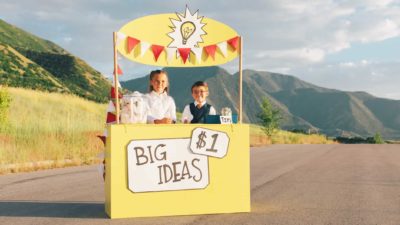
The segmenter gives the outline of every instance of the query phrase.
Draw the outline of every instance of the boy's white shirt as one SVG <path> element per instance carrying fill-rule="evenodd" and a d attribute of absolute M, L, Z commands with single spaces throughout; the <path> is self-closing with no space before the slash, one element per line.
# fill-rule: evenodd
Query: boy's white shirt
<path fill-rule="evenodd" d="M 186 119 L 189 124 L 192 119 L 193 119 L 193 116 L 190 111 L 190 104 L 186 105 L 183 111 L 182 116 L 182 123 L 184 123 Z M 211 105 L 209 115 L 216 115 L 216 111 L 214 107 L 212 106 Z M 196 101 L 194 101 L 194 106 L 195 104 L 196 108 L 199 103 L 202 107 L 205 103 L 206 105 L 206 101 L 205 101 L 202 103 L 201 104 Z"/>
<path fill-rule="evenodd" d="M 146 101 L 149 107 L 149 112 L 147 118 L 147 122 L 150 123 L 154 123 L 154 120 L 159 119 L 157 120 L 164 118 L 164 117 L 172 119 L 174 121 L 176 121 L 176 106 L 174 101 L 172 97 L 170 96 L 165 92 L 161 93 L 163 94 L 158 94 L 157 92 L 153 91 L 143 96 Z"/>

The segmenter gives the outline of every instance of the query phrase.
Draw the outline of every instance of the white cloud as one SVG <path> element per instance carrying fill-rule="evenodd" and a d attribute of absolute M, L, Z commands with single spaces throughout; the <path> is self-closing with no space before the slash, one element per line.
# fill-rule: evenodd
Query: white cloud
<path fill-rule="evenodd" d="M 400 36 L 400 11 L 399 0 L 354 0 L 350 1 L 340 0 L 317 1 L 313 0 L 298 1 L 294 0 L 272 1 L 273 0 L 231 1 L 216 0 L 211 3 L 201 0 L 192 0 L 189 5 L 185 0 L 155 2 L 149 1 L 119 1 L 103 0 L 99 1 L 89 0 L 74 1 L 56 0 L 20 0 L 0 3 L 0 18 L 47 39 L 54 41 L 64 47 L 70 52 L 82 58 L 104 74 L 109 74 L 112 69 L 112 32 L 117 30 L 128 21 L 143 16 L 154 14 L 184 12 L 186 3 L 192 11 L 199 9 L 199 15 L 218 20 L 231 26 L 240 34 L 244 36 L 244 68 L 290 72 L 294 75 L 311 73 L 315 80 L 324 79 L 331 80 L 323 74 L 344 74 L 362 80 L 366 73 L 371 75 L 371 71 L 359 72 L 367 68 L 388 77 L 399 76 L 390 63 L 391 70 L 377 72 L 371 68 L 371 62 L 366 59 L 365 63 L 345 60 L 333 63 L 325 61 L 329 55 L 337 53 L 350 48 L 355 44 L 370 43 L 384 41 L 391 38 Z M 126 63 L 124 71 L 126 75 L 131 74 L 141 75 L 149 67 Z M 338 85 L 341 81 L 344 86 L 362 88 L 357 83 L 340 79 L 331 81 Z M 235 65 L 228 64 L 229 71 L 235 70 Z M 386 79 L 387 85 L 391 86 L 391 81 Z M 329 85 L 330 82 L 320 82 Z"/>

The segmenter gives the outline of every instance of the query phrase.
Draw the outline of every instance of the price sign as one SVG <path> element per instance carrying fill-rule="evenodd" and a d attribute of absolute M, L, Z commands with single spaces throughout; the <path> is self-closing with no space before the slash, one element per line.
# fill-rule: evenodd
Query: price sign
<path fill-rule="evenodd" d="M 219 131 L 212 130 L 203 128 L 195 128 L 192 132 L 190 143 L 190 148 L 192 152 L 197 154 L 210 156 L 212 157 L 223 158 L 227 154 L 229 143 L 229 137 L 226 133 Z"/>

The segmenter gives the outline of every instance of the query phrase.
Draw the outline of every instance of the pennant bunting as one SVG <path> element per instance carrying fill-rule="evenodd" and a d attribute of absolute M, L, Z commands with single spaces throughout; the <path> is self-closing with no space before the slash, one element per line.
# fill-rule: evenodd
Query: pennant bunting
<path fill-rule="evenodd" d="M 164 46 L 156 45 L 152 45 L 151 48 L 156 61 L 157 61 L 159 56 L 164 49 Z"/>
<path fill-rule="evenodd" d="M 111 101 L 109 101 L 108 108 L 107 107 L 107 112 L 115 112 L 116 110 L 113 102 Z"/>
<path fill-rule="evenodd" d="M 107 113 L 107 118 L 106 123 L 109 124 L 107 123 L 112 123 L 116 122 L 116 115 L 110 112 Z"/>
<path fill-rule="evenodd" d="M 117 80 L 117 87 L 120 88 L 121 88 L 121 85 L 118 79 Z M 113 82 L 113 84 L 114 84 L 114 83 Z"/>
<path fill-rule="evenodd" d="M 217 45 L 220 50 L 224 56 L 225 58 L 227 55 L 227 43 L 228 42 L 224 41 L 217 44 Z"/>
<path fill-rule="evenodd" d="M 215 59 L 215 54 L 217 46 L 215 44 L 213 45 L 205 46 L 204 49 L 207 54 L 213 58 L 214 61 Z"/>
<path fill-rule="evenodd" d="M 174 55 L 177 50 L 176 48 L 168 48 L 170 47 L 166 48 L 167 56 L 167 63 L 170 63 L 173 58 Z"/>
<path fill-rule="evenodd" d="M 140 46 L 141 44 L 141 50 L 140 57 L 143 57 L 145 53 L 148 49 L 150 46 L 150 44 L 146 42 L 142 41 L 141 40 Z"/>
<path fill-rule="evenodd" d="M 117 54 L 117 58 L 118 60 L 122 60 L 123 58 L 123 57 L 118 51 Z"/>
<path fill-rule="evenodd" d="M 116 96 L 115 93 L 115 88 L 113 87 L 111 87 L 111 98 L 114 98 L 114 100 Z M 120 98 L 122 98 L 122 96 L 121 92 L 118 92 L 119 99 Z"/>
<path fill-rule="evenodd" d="M 166 60 L 169 64 L 173 59 L 175 53 L 177 60 L 180 56 L 185 64 L 190 57 L 190 50 L 196 58 L 196 63 L 201 65 L 203 49 L 208 56 L 206 57 L 211 56 L 214 61 L 215 59 L 215 55 L 217 48 L 218 48 L 223 56 L 226 57 L 228 56 L 228 45 L 232 47 L 235 52 L 239 47 L 240 36 L 234 37 L 226 41 L 221 42 L 203 47 L 183 48 L 174 48 L 153 44 L 146 42 L 140 40 L 133 37 L 131 37 L 117 31 L 117 41 L 122 41 L 125 37 L 127 40 L 127 50 L 128 54 L 132 52 L 139 44 L 140 46 L 140 57 L 144 56 L 150 47 L 154 57 L 155 61 L 157 62 L 160 55 L 165 49 L 166 53 Z M 122 71 L 118 66 L 118 75 L 122 75 Z M 120 58 L 120 55 L 117 56 Z"/>
<path fill-rule="evenodd" d="M 122 75 L 123 73 L 120 67 L 119 66 L 118 64 L 117 66 L 117 73 L 118 75 Z M 115 71 L 114 69 L 114 73 L 115 75 Z"/>
<path fill-rule="evenodd" d="M 106 144 L 106 137 L 105 136 L 97 135 L 97 136 L 102 142 L 105 147 Z"/>
<path fill-rule="evenodd" d="M 123 40 L 126 38 L 126 35 L 120 32 L 117 32 L 117 36 L 116 45 L 117 47 L 121 42 Z"/>
<path fill-rule="evenodd" d="M 140 40 L 128 36 L 127 39 L 127 47 L 128 53 L 132 53 L 131 52 L 140 42 Z"/>
<path fill-rule="evenodd" d="M 239 37 L 237 36 L 233 38 L 228 40 L 227 43 L 235 50 L 237 50 L 239 42 Z"/>
<path fill-rule="evenodd" d="M 185 65 L 187 59 L 188 59 L 190 52 L 191 49 L 189 48 L 178 48 L 178 51 Z"/>
<path fill-rule="evenodd" d="M 201 47 L 195 47 L 190 50 L 194 53 L 194 54 L 196 58 L 196 62 L 199 64 L 201 64 L 202 50 L 204 49 Z"/>

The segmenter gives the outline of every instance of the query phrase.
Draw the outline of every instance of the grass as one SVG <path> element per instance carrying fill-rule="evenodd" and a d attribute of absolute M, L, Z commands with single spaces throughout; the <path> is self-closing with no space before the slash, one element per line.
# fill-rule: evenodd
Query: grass
<path fill-rule="evenodd" d="M 0 173 L 37 170 L 72 165 L 80 165 L 98 163 L 97 154 L 104 152 L 103 143 L 95 136 L 103 133 L 106 114 L 105 113 L 107 105 L 95 103 L 75 96 L 62 94 L 42 92 L 17 88 L 7 88 L 12 98 L 9 114 L 9 120 L 7 124 L 0 124 Z M 260 126 L 250 125 L 250 140 L 251 146 L 259 146 L 269 144 L 295 144 L 334 143 L 322 135 L 307 135 L 281 131 L 269 138 L 263 133 Z M 178 124 L 182 114 L 178 113 Z"/>
<path fill-rule="evenodd" d="M 270 137 L 266 136 L 263 132 L 260 126 L 256 125 L 250 125 L 250 146 L 259 146 L 271 144 L 334 144 L 334 141 L 328 139 L 325 135 L 317 134 L 310 134 L 312 135 L 295 133 L 289 131 L 279 130 L 274 134 Z"/>
<path fill-rule="evenodd" d="M 75 165 L 89 164 L 96 160 L 96 156 L 103 151 L 102 143 L 97 139 L 96 135 L 101 134 L 104 127 L 106 105 L 94 103 L 75 96 L 52 93 L 40 92 L 31 90 L 12 88 L 8 88 L 12 100 L 9 112 L 9 119 L 8 124 L 2 124 L 0 132 L 0 165 L 15 164 L 20 164 L 29 162 L 48 161 L 53 161 L 54 165 L 49 167 L 61 166 L 66 163 Z M 13 170 L 23 170 L 23 168 L 14 168 Z"/>

